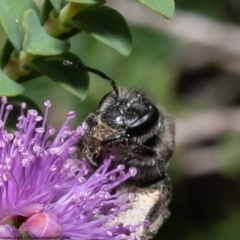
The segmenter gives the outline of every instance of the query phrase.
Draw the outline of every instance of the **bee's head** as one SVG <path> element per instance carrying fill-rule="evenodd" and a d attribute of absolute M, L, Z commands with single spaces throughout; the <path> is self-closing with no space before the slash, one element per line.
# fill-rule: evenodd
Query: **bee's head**
<path fill-rule="evenodd" d="M 113 129 L 122 130 L 126 130 L 127 135 L 132 136 L 136 136 L 144 134 L 147 131 L 152 128 L 158 123 L 159 117 L 159 112 L 156 106 L 146 97 L 144 93 L 130 89 L 126 88 L 118 88 L 119 95 L 116 98 L 116 93 L 113 91 L 109 93 L 104 96 L 99 104 L 98 110 L 98 114 L 103 122 Z"/>

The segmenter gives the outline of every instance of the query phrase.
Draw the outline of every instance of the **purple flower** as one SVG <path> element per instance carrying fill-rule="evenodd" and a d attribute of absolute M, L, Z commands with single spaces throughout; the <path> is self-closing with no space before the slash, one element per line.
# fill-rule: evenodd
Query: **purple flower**
<path fill-rule="evenodd" d="M 14 239 L 23 235 L 35 239 L 47 237 L 58 237 L 74 239 L 139 239 L 135 232 L 140 227 L 148 224 L 147 220 L 134 226 L 116 222 L 117 215 L 129 209 L 130 203 L 135 197 L 130 193 L 124 195 L 114 189 L 136 173 L 136 169 L 132 168 L 124 172 L 124 166 L 120 165 L 115 169 L 110 169 L 111 158 L 107 158 L 99 168 L 94 172 L 83 162 L 73 157 L 76 150 L 75 145 L 83 135 L 87 127 L 85 122 L 75 130 L 71 130 L 68 126 L 69 120 L 75 116 L 74 112 L 69 113 L 67 119 L 57 134 L 52 126 L 46 125 L 50 101 L 45 102 L 46 109 L 43 117 L 39 116 L 35 110 L 28 110 L 25 115 L 26 104 L 21 104 L 21 113 L 18 119 L 17 130 L 13 133 L 8 132 L 5 127 L 9 113 L 12 109 L 12 105 L 7 105 L 7 98 L 2 97 L 0 111 L 0 237 L 8 237 Z"/>

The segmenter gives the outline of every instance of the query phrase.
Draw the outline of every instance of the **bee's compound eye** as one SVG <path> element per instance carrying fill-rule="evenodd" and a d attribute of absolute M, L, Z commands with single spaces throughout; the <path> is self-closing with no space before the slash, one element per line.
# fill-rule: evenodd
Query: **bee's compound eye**
<path fill-rule="evenodd" d="M 158 122 L 159 116 L 159 112 L 157 108 L 154 106 L 153 105 L 149 106 L 149 109 L 140 116 L 133 122 L 128 126 L 127 127 L 127 132 L 132 135 L 140 135 L 153 127 Z"/>

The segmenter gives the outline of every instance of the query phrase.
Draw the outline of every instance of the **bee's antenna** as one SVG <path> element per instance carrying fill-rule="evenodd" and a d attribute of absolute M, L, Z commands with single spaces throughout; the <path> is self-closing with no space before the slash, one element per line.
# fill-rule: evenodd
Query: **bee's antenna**
<path fill-rule="evenodd" d="M 112 87 L 115 92 L 117 97 L 119 96 L 119 94 L 117 86 L 113 79 L 112 79 L 106 75 L 102 72 L 98 70 L 84 65 L 79 63 L 75 63 L 68 60 L 64 60 L 63 63 L 63 65 L 70 67 L 72 67 L 84 70 L 95 74 L 98 75 L 104 79 L 108 80 L 110 83 Z"/>

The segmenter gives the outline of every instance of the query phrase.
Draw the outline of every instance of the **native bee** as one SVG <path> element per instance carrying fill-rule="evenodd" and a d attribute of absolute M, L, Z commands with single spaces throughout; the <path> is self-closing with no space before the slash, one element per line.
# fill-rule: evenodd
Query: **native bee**
<path fill-rule="evenodd" d="M 175 127 L 173 119 L 167 111 L 161 106 L 154 103 L 144 91 L 135 90 L 130 88 L 122 88 L 118 87 L 113 80 L 98 70 L 91 68 L 81 64 L 76 64 L 65 59 L 64 65 L 82 69 L 99 75 L 108 80 L 113 88 L 113 90 L 105 95 L 100 102 L 96 114 L 91 114 L 87 117 L 86 121 L 88 128 L 84 136 L 80 141 L 78 145 L 80 149 L 80 157 L 84 158 L 94 166 L 98 166 L 105 155 L 113 155 L 115 164 L 123 163 L 127 167 L 133 166 L 137 168 L 137 174 L 134 179 L 137 186 L 148 186 L 166 177 L 166 168 L 168 161 L 172 154 L 174 149 L 175 143 L 174 139 L 175 135 Z"/>
<path fill-rule="evenodd" d="M 127 88 L 122 88 L 118 87 L 113 80 L 103 73 L 93 68 L 80 64 L 76 64 L 70 61 L 64 60 L 63 65 L 80 69 L 94 73 L 109 81 L 113 89 L 102 98 L 98 106 L 96 114 L 91 114 L 87 117 L 86 121 L 88 128 L 85 134 L 78 144 L 80 151 L 80 158 L 86 159 L 93 167 L 97 167 L 106 156 L 113 155 L 113 164 L 117 165 L 123 163 L 126 167 L 130 167 L 134 166 L 137 170 L 137 175 L 132 179 L 130 183 L 121 187 L 121 191 L 128 191 L 132 192 L 137 196 L 132 204 L 132 209 L 118 216 L 118 220 L 122 220 L 125 224 L 131 224 L 149 219 L 151 225 L 140 230 L 139 235 L 145 240 L 152 238 L 169 215 L 168 205 L 171 198 L 171 184 L 166 172 L 168 161 L 174 151 L 175 143 L 175 125 L 173 119 L 167 111 L 161 106 L 153 102 L 151 98 L 144 91 Z"/>

